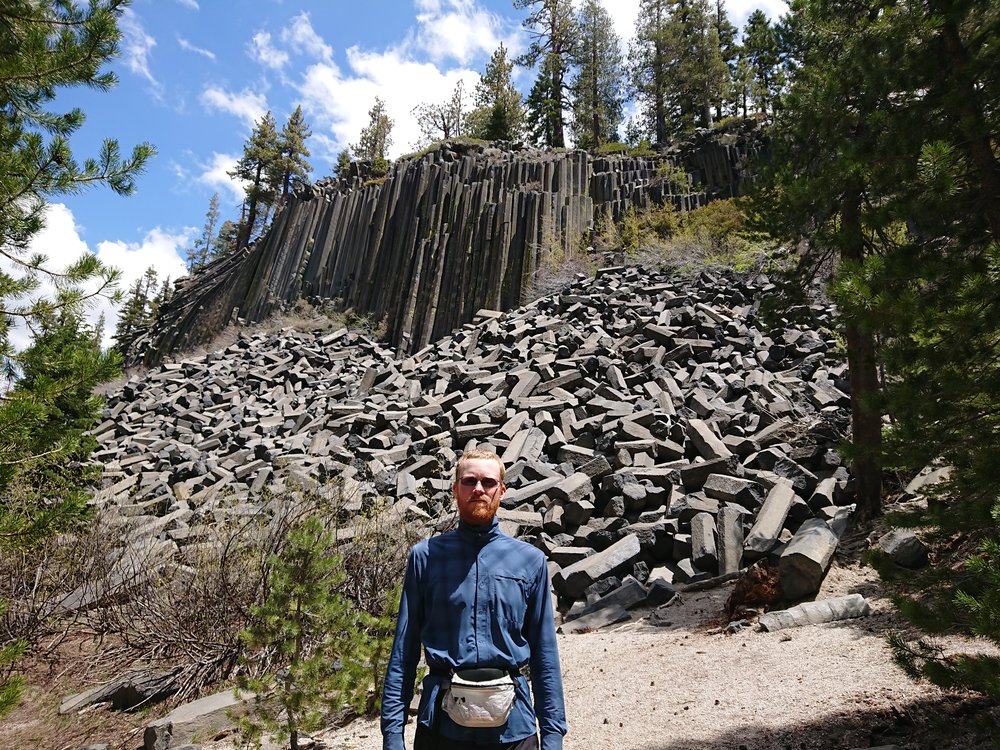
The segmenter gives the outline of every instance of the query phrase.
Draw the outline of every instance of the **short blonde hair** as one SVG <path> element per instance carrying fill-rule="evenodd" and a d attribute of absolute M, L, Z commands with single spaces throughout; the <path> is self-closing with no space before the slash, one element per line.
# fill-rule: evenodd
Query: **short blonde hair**
<path fill-rule="evenodd" d="M 503 461 L 496 452 L 491 449 L 483 448 L 477 448 L 466 452 L 460 457 L 456 465 L 455 472 L 455 481 L 459 482 L 464 463 L 469 460 L 483 459 L 488 460 L 493 460 L 499 465 L 499 481 L 503 482 L 505 474 L 505 467 Z"/>

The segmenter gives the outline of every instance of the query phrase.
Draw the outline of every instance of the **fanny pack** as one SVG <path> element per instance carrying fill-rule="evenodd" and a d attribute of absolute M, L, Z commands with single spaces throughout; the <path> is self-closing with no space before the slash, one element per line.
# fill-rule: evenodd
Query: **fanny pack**
<path fill-rule="evenodd" d="M 500 669 L 486 668 L 478 668 L 457 671 L 451 676 L 442 699 L 442 708 L 455 723 L 464 727 L 500 727 L 506 723 L 511 712 L 515 697 L 515 684 L 510 673 Z"/>

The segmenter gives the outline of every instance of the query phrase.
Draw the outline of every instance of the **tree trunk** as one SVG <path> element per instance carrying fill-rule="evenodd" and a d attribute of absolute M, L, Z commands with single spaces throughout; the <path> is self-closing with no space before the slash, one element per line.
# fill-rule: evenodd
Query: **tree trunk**
<path fill-rule="evenodd" d="M 663 81 L 664 71 L 663 54 L 659 40 L 656 44 L 655 64 L 653 73 L 655 129 L 656 146 L 664 146 L 668 139 L 666 120 L 666 107 L 665 103 L 666 93 L 666 88 Z"/>
<path fill-rule="evenodd" d="M 949 90 L 953 92 L 958 111 L 958 128 L 963 137 L 959 142 L 973 166 L 980 184 L 982 199 L 980 203 L 981 209 L 986 215 L 994 239 L 1000 238 L 1000 164 L 995 157 L 988 127 L 970 69 L 969 53 L 962 41 L 953 13 L 945 15 L 942 31 L 948 68 Z"/>
<path fill-rule="evenodd" d="M 602 142 L 602 137 L 600 125 L 600 113 L 598 76 L 597 72 L 598 68 L 597 50 L 596 45 L 592 45 L 592 58 L 591 62 L 592 68 L 591 94 L 593 110 L 592 115 L 592 148 L 596 149 Z"/>
<path fill-rule="evenodd" d="M 863 517 L 874 517 L 881 514 L 881 416 L 877 405 L 878 379 L 873 332 L 864 329 L 855 321 L 846 321 L 845 329 L 851 389 L 852 433 L 855 455 L 852 468 L 857 484 L 857 498 L 858 508 Z M 842 227 L 841 258 L 861 262 L 865 257 L 861 221 L 861 187 L 856 177 L 845 191 L 842 206 Z"/>
<path fill-rule="evenodd" d="M 252 187 L 248 194 L 248 208 L 246 222 L 238 239 L 237 248 L 245 247 L 249 245 L 250 238 L 257 218 L 257 205 L 258 201 L 257 196 L 262 178 L 263 166 L 258 166 L 255 178 Z"/>
<path fill-rule="evenodd" d="M 550 113 L 552 129 L 552 147 L 561 148 L 565 147 L 565 140 L 562 110 L 563 87 L 562 72 L 560 66 L 562 61 L 556 58 L 552 67 L 552 75 L 551 79 L 552 87 L 552 93 L 555 105 L 553 110 Z"/>

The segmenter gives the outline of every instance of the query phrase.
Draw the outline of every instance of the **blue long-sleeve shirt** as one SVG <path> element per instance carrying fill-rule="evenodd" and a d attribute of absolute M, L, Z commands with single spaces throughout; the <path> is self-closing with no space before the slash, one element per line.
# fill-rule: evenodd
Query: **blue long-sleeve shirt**
<path fill-rule="evenodd" d="M 403 729 L 413 692 L 421 645 L 432 672 L 424 678 L 417 722 L 436 730 L 453 739 L 489 744 L 515 742 L 535 734 L 539 730 L 542 750 L 560 750 L 567 728 L 546 558 L 538 549 L 500 532 L 496 518 L 490 525 L 479 528 L 460 522 L 457 530 L 416 544 L 408 557 L 395 637 L 384 684 L 381 715 L 384 750 L 403 750 Z M 516 677 L 516 702 L 505 726 L 494 728 L 469 728 L 456 725 L 443 710 L 435 717 L 438 693 L 447 677 L 440 672 L 476 667 L 516 668 L 528 663 L 535 702 L 531 702 L 526 677 Z"/>

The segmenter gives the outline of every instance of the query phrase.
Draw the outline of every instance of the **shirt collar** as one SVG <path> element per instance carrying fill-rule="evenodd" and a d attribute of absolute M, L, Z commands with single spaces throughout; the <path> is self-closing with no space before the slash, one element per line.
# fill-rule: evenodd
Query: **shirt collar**
<path fill-rule="evenodd" d="M 499 519 L 495 516 L 488 524 L 480 525 L 474 525 L 468 524 L 459 518 L 458 525 L 458 532 L 460 536 L 468 541 L 479 544 L 484 544 L 500 535 L 499 524 Z"/>

